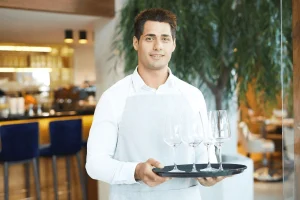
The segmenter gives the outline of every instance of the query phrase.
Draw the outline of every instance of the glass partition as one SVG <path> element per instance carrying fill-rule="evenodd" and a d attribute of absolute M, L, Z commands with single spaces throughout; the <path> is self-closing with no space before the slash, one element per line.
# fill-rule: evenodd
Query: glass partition
<path fill-rule="evenodd" d="M 293 65 L 288 65 L 286 60 L 287 56 L 291 56 L 292 56 L 292 35 L 283 35 L 284 31 L 292 28 L 292 0 L 280 0 L 281 4 L 281 68 L 281 75 L 282 97 L 282 150 L 283 182 L 283 200 L 292 200 L 296 199 L 295 192 L 295 163 L 294 144 L 295 146 L 294 136 L 295 132 L 294 127 L 293 96 Z M 285 46 L 286 43 L 289 43 L 289 45 Z M 285 116 L 284 113 L 288 113 Z M 288 55 L 287 52 L 291 53 Z M 290 49 L 283 48 L 285 47 Z"/>

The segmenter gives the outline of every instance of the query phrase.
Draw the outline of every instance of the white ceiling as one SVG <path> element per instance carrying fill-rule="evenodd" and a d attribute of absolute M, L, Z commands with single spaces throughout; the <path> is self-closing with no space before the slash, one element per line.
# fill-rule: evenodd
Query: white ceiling
<path fill-rule="evenodd" d="M 93 31 L 95 23 L 107 19 L 102 17 L 76 15 L 57 13 L 43 12 L 23 10 L 0 8 L 0 43 L 15 43 L 38 44 L 63 44 L 64 34 L 64 29 L 73 29 L 74 33 L 73 33 L 75 41 L 74 45 L 76 45 L 76 41 L 78 37 L 78 30 L 84 29 L 88 31 L 88 37 L 90 46 L 92 43 L 91 39 L 93 35 Z"/>

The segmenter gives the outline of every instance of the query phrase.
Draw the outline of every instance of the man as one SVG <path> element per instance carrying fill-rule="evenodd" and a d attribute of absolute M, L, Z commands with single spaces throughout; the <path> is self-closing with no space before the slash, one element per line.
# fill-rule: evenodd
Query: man
<path fill-rule="evenodd" d="M 94 118 L 88 141 L 86 169 L 91 177 L 111 184 L 110 200 L 119 200 L 170 199 L 174 200 L 201 199 L 197 182 L 205 186 L 212 186 L 223 178 L 214 178 L 184 179 L 160 177 L 151 171 L 155 167 L 162 168 L 165 164 L 173 165 L 168 145 L 164 143 L 165 123 L 166 119 L 176 119 L 180 116 L 189 116 L 200 112 L 207 121 L 205 101 L 201 92 L 196 88 L 180 80 L 172 74 L 168 66 L 172 53 L 175 49 L 176 16 L 169 11 L 161 9 L 149 9 L 142 12 L 136 17 L 134 26 L 135 32 L 133 39 L 133 45 L 138 55 L 138 66 L 134 73 L 121 80 L 103 93 L 95 111 Z M 177 152 L 177 160 L 181 163 L 190 163 L 194 160 L 189 156 L 188 147 L 181 145 Z M 207 153 L 202 146 L 202 150 L 198 156 L 203 163 L 207 162 Z"/>

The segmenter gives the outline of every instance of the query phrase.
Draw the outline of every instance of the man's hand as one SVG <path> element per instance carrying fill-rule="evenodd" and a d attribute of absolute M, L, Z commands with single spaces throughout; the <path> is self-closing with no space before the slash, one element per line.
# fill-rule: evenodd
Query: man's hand
<path fill-rule="evenodd" d="M 201 185 L 205 186 L 207 187 L 212 186 L 221 181 L 225 178 L 227 177 L 207 177 L 205 178 L 197 178 L 197 179 Z"/>
<path fill-rule="evenodd" d="M 146 161 L 147 162 L 141 163 L 140 163 L 136 166 L 135 173 L 135 179 L 143 181 L 144 183 L 151 187 L 153 187 L 162 183 L 170 179 L 170 178 L 165 177 L 161 177 L 155 174 L 152 170 L 155 167 L 159 168 L 163 168 L 164 166 L 159 162 L 152 158 L 151 158 Z"/>

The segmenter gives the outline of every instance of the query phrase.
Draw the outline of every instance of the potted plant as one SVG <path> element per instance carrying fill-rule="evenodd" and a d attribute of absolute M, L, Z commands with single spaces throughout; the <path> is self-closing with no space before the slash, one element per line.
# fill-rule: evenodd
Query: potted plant
<path fill-rule="evenodd" d="M 216 109 L 223 109 L 227 107 L 226 103 L 238 89 L 239 102 L 248 101 L 245 97 L 249 85 L 254 83 L 255 95 L 258 101 L 263 102 L 276 103 L 276 95 L 280 94 L 282 87 L 289 88 L 292 77 L 291 46 L 291 1 L 283 1 L 283 30 L 281 35 L 280 6 L 280 1 L 266 1 L 256 0 L 252 1 L 240 0 L 191 0 L 187 2 L 180 0 L 165 1 L 157 0 L 148 1 L 136 0 L 128 0 L 120 12 L 120 20 L 117 29 L 117 38 L 113 45 L 113 49 L 118 49 L 125 61 L 125 73 L 130 73 L 135 69 L 137 62 L 137 56 L 132 46 L 133 28 L 134 17 L 141 11 L 147 8 L 156 7 L 166 8 L 177 14 L 178 20 L 178 31 L 176 35 L 176 42 L 177 46 L 171 60 L 170 67 L 175 75 L 199 88 L 206 87 L 212 92 L 215 100 Z M 283 76 L 280 75 L 283 68 Z"/>

